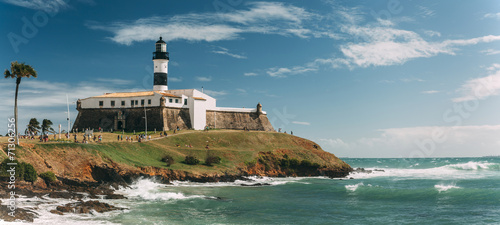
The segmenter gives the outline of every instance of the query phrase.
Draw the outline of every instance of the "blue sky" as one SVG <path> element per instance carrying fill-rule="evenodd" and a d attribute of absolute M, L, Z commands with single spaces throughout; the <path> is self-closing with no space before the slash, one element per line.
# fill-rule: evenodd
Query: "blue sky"
<path fill-rule="evenodd" d="M 49 119 L 66 127 L 66 93 L 72 101 L 106 92 L 152 90 L 152 58 L 155 42 L 161 34 L 167 43 L 170 54 L 169 89 L 201 88 L 218 99 L 218 106 L 237 107 L 254 107 L 260 101 L 275 127 L 318 142 L 324 149 L 343 157 L 431 157 L 500 155 L 500 149 L 500 30 L 500 3 L 496 1 L 307 1 L 274 1 L 266 2 L 237 0 L 191 1 L 132 1 L 54 0 L 0 0 L 1 53 L 0 60 L 5 70 L 15 60 L 26 62 L 38 71 L 39 78 L 22 80 L 20 91 L 20 125 L 23 129 L 30 118 Z M 1 134 L 6 132 L 7 118 L 13 114 L 14 80 L 1 79 L 0 86 L 4 97 L 0 104 L 0 117 L 5 119 L 5 128 L 0 128 Z M 72 121 L 77 113 L 74 103 L 70 106 Z"/>

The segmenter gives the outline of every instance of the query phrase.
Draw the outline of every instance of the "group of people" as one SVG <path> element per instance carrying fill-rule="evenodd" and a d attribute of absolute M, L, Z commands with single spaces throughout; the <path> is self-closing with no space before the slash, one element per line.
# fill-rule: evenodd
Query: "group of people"
<path fill-rule="evenodd" d="M 281 129 L 280 127 L 278 130 L 278 131 L 280 134 L 282 130 Z M 293 135 L 293 131 L 290 131 L 290 134 Z M 286 130 L 285 132 L 284 130 L 284 134 L 287 134 Z"/>
<path fill-rule="evenodd" d="M 83 138 L 81 143 L 89 143 L 90 140 L 93 139 L 93 142 L 102 142 L 102 135 L 98 135 L 98 136 L 90 134 L 83 134 Z M 78 135 L 76 132 L 74 135 L 73 133 L 74 141 L 75 143 L 79 143 L 78 139 Z"/>

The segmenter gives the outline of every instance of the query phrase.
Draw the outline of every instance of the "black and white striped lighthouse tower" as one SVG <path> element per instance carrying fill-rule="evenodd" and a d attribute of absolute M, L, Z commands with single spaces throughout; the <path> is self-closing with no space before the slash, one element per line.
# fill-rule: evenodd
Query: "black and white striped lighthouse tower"
<path fill-rule="evenodd" d="M 156 91 L 164 91 L 168 90 L 167 80 L 168 74 L 168 70 L 169 54 L 167 51 L 167 44 L 162 40 L 161 36 L 157 42 L 156 41 L 155 47 L 156 45 L 156 50 L 153 54 L 154 70 L 154 83 L 153 90 Z"/>

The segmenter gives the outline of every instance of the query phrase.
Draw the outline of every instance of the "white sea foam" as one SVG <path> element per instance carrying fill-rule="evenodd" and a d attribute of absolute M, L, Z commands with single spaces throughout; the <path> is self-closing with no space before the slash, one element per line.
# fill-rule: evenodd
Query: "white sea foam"
<path fill-rule="evenodd" d="M 461 187 L 459 187 L 454 184 L 444 185 L 446 184 L 436 184 L 438 185 L 434 185 L 434 187 L 439 193 L 450 190 L 451 189 L 457 189 Z"/>
<path fill-rule="evenodd" d="M 423 169 L 414 169 L 411 165 L 409 169 L 391 168 L 366 168 L 366 170 L 372 170 L 372 173 L 353 173 L 348 176 L 357 179 L 365 179 L 379 177 L 397 177 L 407 179 L 476 179 L 483 178 L 487 176 L 495 175 L 496 171 L 500 170 L 500 164 L 481 161 L 482 162 L 477 162 L 469 161 L 471 162 L 464 163 L 452 164 L 438 167 Z M 375 171 L 378 170 L 382 169 L 384 171 Z"/>
<path fill-rule="evenodd" d="M 154 182 L 153 180 L 147 179 L 140 179 L 133 184 L 128 187 L 124 188 L 122 187 L 115 192 L 118 194 L 122 194 L 129 198 L 133 199 L 152 200 L 163 200 L 161 201 L 177 200 L 195 198 L 202 198 L 207 196 L 197 195 L 192 195 L 188 196 L 178 192 L 168 192 L 164 189 L 168 186 L 167 185 Z"/>
<path fill-rule="evenodd" d="M 190 186 L 195 187 L 212 187 L 235 186 L 245 186 L 245 185 L 249 186 L 258 184 L 269 185 L 273 186 L 276 185 L 281 185 L 289 183 L 298 183 L 309 184 L 306 182 L 301 182 L 302 179 L 307 179 L 304 177 L 291 177 L 281 178 L 265 177 L 251 176 L 246 178 L 250 180 L 236 180 L 233 182 L 223 182 L 205 183 L 201 183 L 185 181 L 174 181 L 171 183 L 175 186 L 188 187 Z M 324 177 L 312 177 L 314 178 L 326 178 Z"/>
<path fill-rule="evenodd" d="M 96 224 L 117 224 L 106 221 L 106 219 L 115 215 L 121 213 L 121 211 L 113 211 L 104 213 L 86 214 L 77 214 L 67 213 L 63 215 L 58 215 L 49 212 L 57 207 L 57 206 L 64 205 L 69 203 L 76 202 L 75 200 L 50 198 L 46 196 L 40 198 L 35 197 L 31 198 L 27 198 L 23 197 L 17 199 L 17 207 L 25 209 L 35 212 L 38 218 L 35 218 L 33 223 L 25 222 L 19 222 L 5 223 L 8 224 L 41 224 L 45 225 L 62 224 L 73 224 L 77 225 Z M 0 220 L 0 224 L 4 224 L 2 220 Z M 3 204 L 6 200 L 2 199 Z"/>
<path fill-rule="evenodd" d="M 361 186 L 365 186 L 364 185 L 362 182 L 357 184 L 351 185 L 345 185 L 346 190 L 354 192 L 357 189 Z"/>

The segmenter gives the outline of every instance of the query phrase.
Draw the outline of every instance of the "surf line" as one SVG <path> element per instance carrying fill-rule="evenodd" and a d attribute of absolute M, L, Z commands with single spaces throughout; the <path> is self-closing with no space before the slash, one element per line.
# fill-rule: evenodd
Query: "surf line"
<path fill-rule="evenodd" d="M 15 218 L 15 212 L 17 207 L 16 204 L 15 188 L 16 178 L 16 170 L 17 164 L 15 156 L 15 139 L 16 135 L 15 130 L 15 118 L 9 118 L 8 121 L 8 148 L 8 160 L 11 161 L 6 163 L 7 167 L 6 166 L 7 172 L 10 176 L 8 183 L 8 189 L 11 190 L 9 194 L 10 195 L 9 200 L 8 208 L 9 210 L 8 215 Z"/>

